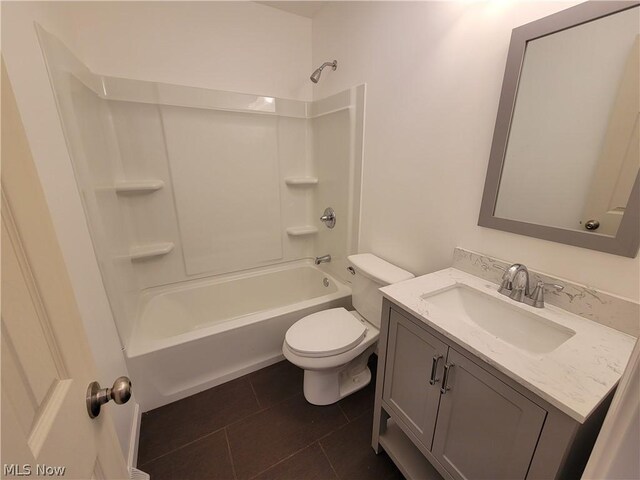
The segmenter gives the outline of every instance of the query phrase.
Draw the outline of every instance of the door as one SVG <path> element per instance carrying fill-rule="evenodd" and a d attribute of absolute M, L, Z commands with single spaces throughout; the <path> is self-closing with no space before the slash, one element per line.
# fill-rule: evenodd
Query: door
<path fill-rule="evenodd" d="M 640 36 L 637 36 L 628 58 L 618 89 L 608 123 L 600 156 L 596 165 L 593 178 L 587 195 L 585 209 L 581 222 L 586 229 L 602 234 L 615 236 L 619 226 L 640 167 Z M 599 225 L 595 226 L 591 221 L 597 221 Z"/>
<path fill-rule="evenodd" d="M 126 479 L 128 473 L 112 422 L 105 408 L 97 419 L 89 419 L 85 402 L 87 385 L 96 378 L 96 371 L 68 277 L 31 156 L 14 97 L 3 62 L 2 67 L 2 171 L 1 258 L 2 276 L 1 335 L 2 395 L 0 460 L 3 478 L 62 476 L 77 479 Z"/>
<path fill-rule="evenodd" d="M 439 387 L 448 346 L 416 325 L 411 321 L 392 309 L 390 315 L 388 348 L 383 393 L 383 399 L 389 406 L 395 417 L 403 422 L 428 450 L 431 447 L 440 394 Z"/>
<path fill-rule="evenodd" d="M 525 479 L 547 412 L 450 347 L 447 359 L 448 373 L 443 381 L 448 388 L 441 398 L 432 452 L 441 465 L 456 479 L 492 480 L 507 479 Z"/>

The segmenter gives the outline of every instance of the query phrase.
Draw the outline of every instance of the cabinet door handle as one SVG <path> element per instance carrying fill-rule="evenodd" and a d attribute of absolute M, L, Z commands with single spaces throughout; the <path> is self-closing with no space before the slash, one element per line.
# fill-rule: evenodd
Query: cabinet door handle
<path fill-rule="evenodd" d="M 432 361 L 432 366 L 430 378 L 429 383 L 430 385 L 434 385 L 439 379 L 435 377 L 437 373 L 437 368 L 439 361 L 443 356 L 441 354 L 437 354 L 433 356 Z"/>
<path fill-rule="evenodd" d="M 447 394 L 446 393 L 451 387 L 447 385 L 449 373 L 451 368 L 455 366 L 454 364 L 445 364 L 443 377 L 442 386 L 440 390 L 442 395 L 443 394 Z"/>

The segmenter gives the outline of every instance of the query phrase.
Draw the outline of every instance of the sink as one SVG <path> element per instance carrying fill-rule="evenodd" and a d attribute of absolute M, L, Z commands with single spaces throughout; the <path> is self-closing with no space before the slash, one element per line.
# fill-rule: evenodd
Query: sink
<path fill-rule="evenodd" d="M 530 312 L 510 303 L 506 300 L 495 298 L 471 287 L 463 284 L 457 284 L 442 290 L 420 296 L 424 301 L 449 314 L 473 326 L 479 327 L 495 337 L 522 350 L 535 354 L 539 354 L 551 352 L 575 335 L 574 331 L 536 314 Z"/>

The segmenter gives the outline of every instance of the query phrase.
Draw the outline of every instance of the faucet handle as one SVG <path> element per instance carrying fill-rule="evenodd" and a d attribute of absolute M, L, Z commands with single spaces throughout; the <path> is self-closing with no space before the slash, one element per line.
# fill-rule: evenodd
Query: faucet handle
<path fill-rule="evenodd" d="M 564 286 L 552 283 L 546 283 L 541 280 L 540 279 L 537 283 L 535 288 L 529 297 L 525 299 L 525 303 L 534 307 L 539 308 L 544 308 L 544 286 L 551 286 L 560 291 L 564 289 Z"/>

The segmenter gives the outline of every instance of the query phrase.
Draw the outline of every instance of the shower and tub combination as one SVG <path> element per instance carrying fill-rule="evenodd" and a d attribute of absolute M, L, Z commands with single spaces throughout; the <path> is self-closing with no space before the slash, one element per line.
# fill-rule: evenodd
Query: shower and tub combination
<path fill-rule="evenodd" d="M 282 345 L 286 331 L 301 317 L 329 308 L 352 307 L 346 256 L 356 252 L 358 244 L 365 88 L 363 84 L 317 101 L 302 101 L 113 77 L 92 72 L 55 37 L 38 26 L 38 33 L 48 68 L 97 259 L 135 389 L 136 398 L 144 412 L 282 360 Z M 325 67 L 337 68 L 336 61 L 323 64 L 310 78 L 316 83 Z M 328 221 L 329 206 L 333 212 L 333 221 Z"/>

